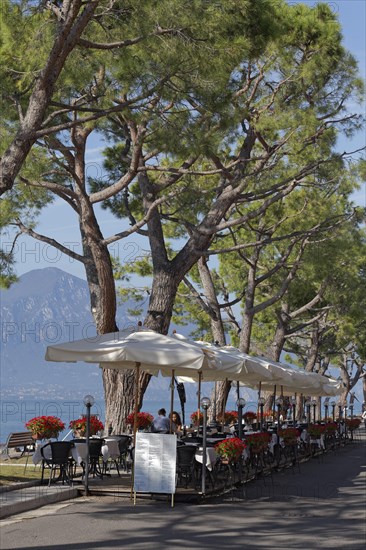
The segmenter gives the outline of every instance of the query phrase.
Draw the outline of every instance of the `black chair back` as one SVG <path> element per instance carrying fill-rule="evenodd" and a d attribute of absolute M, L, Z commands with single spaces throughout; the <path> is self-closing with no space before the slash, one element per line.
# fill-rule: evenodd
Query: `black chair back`
<path fill-rule="evenodd" d="M 119 437 L 121 438 L 118 440 L 118 444 L 120 455 L 124 455 L 128 451 L 130 444 L 133 438 L 127 435 L 124 435 Z"/>
<path fill-rule="evenodd" d="M 182 467 L 191 466 L 194 462 L 196 451 L 197 450 L 196 446 L 184 445 L 182 446 L 178 446 L 177 449 L 177 462 L 179 467 Z"/>
<path fill-rule="evenodd" d="M 71 441 L 59 441 L 55 442 L 51 442 L 41 447 L 41 453 L 43 458 L 47 463 L 51 463 L 56 465 L 60 465 L 67 464 L 69 459 L 71 449 L 75 444 Z M 51 449 L 51 458 L 48 458 L 44 453 L 45 450 L 49 445 Z"/>
<path fill-rule="evenodd" d="M 196 478 L 195 467 L 196 463 L 195 458 L 196 450 L 196 446 L 187 445 L 177 446 L 177 477 L 178 482 L 184 482 L 186 489 L 192 480 L 195 485 Z"/>
<path fill-rule="evenodd" d="M 104 439 L 90 439 L 89 442 L 89 456 L 90 460 L 97 459 L 98 459 L 101 454 L 101 450 L 103 445 L 104 445 L 105 441 Z"/>

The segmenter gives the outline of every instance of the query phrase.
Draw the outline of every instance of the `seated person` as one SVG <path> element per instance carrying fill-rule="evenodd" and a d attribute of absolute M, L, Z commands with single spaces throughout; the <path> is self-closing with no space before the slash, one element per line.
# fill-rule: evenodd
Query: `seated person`
<path fill-rule="evenodd" d="M 172 421 L 172 431 L 178 435 L 180 435 L 183 433 L 183 429 L 182 422 L 180 416 L 177 411 L 172 411 L 169 417 Z"/>
<path fill-rule="evenodd" d="M 152 423 L 151 428 L 151 432 L 158 433 L 170 433 L 170 421 L 166 416 L 166 411 L 164 408 L 160 408 L 158 412 L 158 417 L 155 418 Z"/>

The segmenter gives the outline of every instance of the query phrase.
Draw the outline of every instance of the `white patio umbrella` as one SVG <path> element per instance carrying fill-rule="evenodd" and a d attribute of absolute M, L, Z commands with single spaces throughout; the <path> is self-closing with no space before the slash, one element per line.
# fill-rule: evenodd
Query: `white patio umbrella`
<path fill-rule="evenodd" d="M 256 382 L 273 379 L 271 372 L 260 364 L 248 364 L 247 360 L 250 356 L 241 352 L 236 347 L 228 346 L 218 347 L 212 344 L 202 341 L 192 341 L 179 334 L 176 333 L 172 336 L 180 341 L 186 342 L 201 349 L 205 353 L 211 357 L 211 368 L 202 370 L 202 379 L 206 381 L 221 381 L 225 379 Z M 190 381 L 194 381 L 198 378 L 193 375 Z M 189 377 L 184 380 L 189 380 Z"/>
<path fill-rule="evenodd" d="M 247 361 L 249 365 L 261 365 L 269 371 L 272 375 L 272 384 L 268 384 L 267 382 L 262 383 L 262 390 L 269 390 L 273 384 L 280 385 L 283 391 L 290 392 L 300 392 L 320 390 L 322 386 L 322 376 L 316 373 L 311 373 L 297 368 L 284 363 L 277 362 L 264 357 L 257 357 L 251 356 Z"/>
<path fill-rule="evenodd" d="M 48 346 L 45 357 L 47 361 L 66 362 L 74 362 L 81 361 L 89 363 L 99 363 L 102 368 L 110 368 L 119 370 L 136 369 L 136 379 L 138 379 L 140 368 L 156 376 L 160 370 L 164 375 L 171 373 L 172 377 L 176 374 L 186 375 L 205 369 L 212 369 L 209 353 L 205 353 L 201 349 L 186 342 L 148 330 L 143 329 L 135 332 L 121 331 L 65 343 Z M 136 383 L 135 394 L 135 412 L 134 433 L 136 432 L 137 422 L 138 388 Z"/>
<path fill-rule="evenodd" d="M 250 382 L 254 384 L 260 383 L 263 380 L 268 381 L 273 379 L 272 375 L 270 371 L 260 364 L 248 364 L 247 360 L 250 356 L 241 352 L 236 348 L 232 346 L 217 347 L 212 344 L 202 341 L 192 341 L 177 333 L 173 333 L 173 337 L 199 347 L 200 349 L 214 357 L 215 363 L 214 368 L 207 370 L 207 369 L 197 375 L 183 376 L 178 376 L 179 382 L 189 383 L 198 382 L 198 411 L 199 409 L 201 386 L 201 380 L 212 381 L 234 380 L 248 386 Z"/>

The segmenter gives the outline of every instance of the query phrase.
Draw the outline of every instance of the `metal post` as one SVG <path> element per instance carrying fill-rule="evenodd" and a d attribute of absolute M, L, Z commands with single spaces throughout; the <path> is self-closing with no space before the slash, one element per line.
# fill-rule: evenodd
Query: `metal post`
<path fill-rule="evenodd" d="M 85 495 L 88 496 L 89 494 L 89 488 L 88 484 L 89 478 L 89 453 L 90 431 L 90 413 L 91 407 L 94 403 L 94 397 L 90 395 L 84 396 L 84 403 L 86 407 L 86 457 L 84 477 L 84 481 Z"/>
<path fill-rule="evenodd" d="M 310 410 L 311 406 L 311 401 L 307 400 L 305 403 L 306 408 L 307 412 L 307 422 L 309 426 L 311 422 L 311 414 Z"/>
<path fill-rule="evenodd" d="M 243 417 L 242 413 L 243 407 L 244 407 L 246 403 L 245 399 L 239 397 L 236 403 L 238 411 L 238 436 L 241 440 L 243 438 L 243 434 L 242 421 Z"/>
<path fill-rule="evenodd" d="M 89 449 L 90 427 L 90 412 L 91 406 L 92 405 L 88 404 L 86 406 L 87 410 L 86 435 L 86 453 L 85 474 L 84 482 L 85 488 L 85 495 L 87 496 L 89 493 L 88 479 L 89 475 Z"/>
<path fill-rule="evenodd" d="M 264 430 L 263 429 L 263 412 L 265 400 L 264 397 L 260 397 L 258 401 L 259 402 L 260 410 L 260 431 Z"/>
<path fill-rule="evenodd" d="M 275 404 L 277 405 L 277 421 L 278 429 L 282 428 L 281 427 L 280 415 L 281 407 L 283 403 L 283 401 L 282 397 L 278 397 L 276 400 Z"/>
<path fill-rule="evenodd" d="M 203 397 L 201 401 L 201 406 L 203 410 L 203 440 L 202 463 L 202 485 L 201 490 L 203 495 L 205 494 L 206 470 L 207 453 L 206 440 L 207 418 L 207 411 L 211 403 L 209 398 Z"/>
<path fill-rule="evenodd" d="M 295 396 L 290 398 L 290 402 L 292 409 L 292 415 L 293 427 L 295 427 L 296 409 L 296 393 Z"/>

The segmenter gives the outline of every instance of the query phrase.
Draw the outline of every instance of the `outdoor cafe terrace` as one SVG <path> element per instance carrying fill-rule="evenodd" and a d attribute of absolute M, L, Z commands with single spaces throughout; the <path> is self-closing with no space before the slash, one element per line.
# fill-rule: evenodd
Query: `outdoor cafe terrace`
<path fill-rule="evenodd" d="M 142 328 L 134 332 L 124 331 L 47 347 L 46 358 L 50 361 L 99 363 L 101 367 L 121 370 L 134 369 L 138 380 L 140 370 L 171 377 L 171 411 L 174 403 L 174 378 L 198 384 L 198 410 L 190 428 L 176 434 L 171 423 L 169 434 L 150 433 L 148 424 L 139 428 L 138 389 L 136 385 L 132 433 L 112 433 L 110 428 L 104 431 L 93 427 L 92 396 L 86 396 L 85 433 L 74 433 L 74 439 L 62 442 L 37 440 L 32 462 L 42 465 L 42 478 L 49 483 L 79 484 L 84 492 L 118 489 L 134 495 L 150 494 L 167 494 L 179 499 L 183 495 L 193 498 L 202 498 L 231 490 L 259 477 L 265 478 L 284 468 L 299 468 L 302 461 L 331 452 L 336 452 L 344 445 L 357 442 L 357 431 L 360 420 L 353 417 L 353 403 L 349 407 L 349 412 L 339 404 L 336 417 L 336 402 L 328 400 L 342 393 L 342 385 L 336 380 L 261 357 L 249 356 L 230 346 L 218 348 L 205 342 L 192 342 L 177 334 L 166 336 Z M 245 400 L 238 398 L 236 411 L 229 420 L 223 415 L 208 426 L 207 415 L 210 404 L 209 399 L 201 396 L 201 381 L 214 381 L 231 380 L 237 385 L 238 397 L 240 385 L 257 388 L 259 396 L 257 410 L 244 412 Z M 273 395 L 273 410 L 265 412 L 262 391 L 270 391 Z M 303 407 L 302 421 L 296 421 L 295 408 L 300 401 Z M 319 396 L 326 396 L 324 414 L 317 410 Z M 312 401 L 303 397 L 311 395 Z"/>

